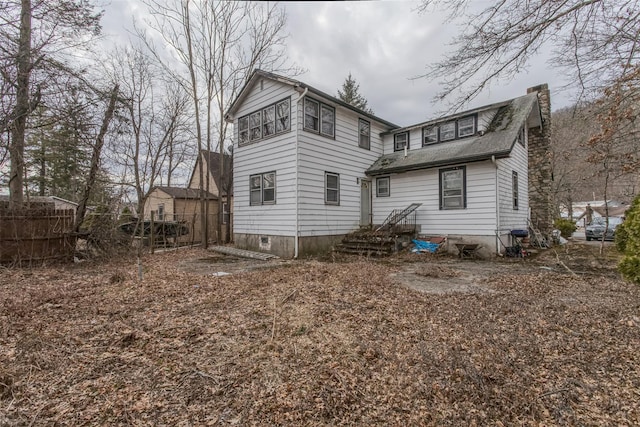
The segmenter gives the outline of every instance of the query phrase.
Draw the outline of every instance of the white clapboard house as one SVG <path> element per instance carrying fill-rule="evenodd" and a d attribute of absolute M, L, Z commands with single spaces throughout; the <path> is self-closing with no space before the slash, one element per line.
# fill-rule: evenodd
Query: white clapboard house
<path fill-rule="evenodd" d="M 286 258 L 326 250 L 347 234 L 362 227 L 382 225 L 391 215 L 412 206 L 416 230 L 423 235 L 446 236 L 450 242 L 479 243 L 487 254 L 498 253 L 509 242 L 510 230 L 527 228 L 531 218 L 543 230 L 549 227 L 548 197 L 530 184 L 531 157 L 541 152 L 533 181 L 543 183 L 548 169 L 544 163 L 546 149 L 531 150 L 529 144 L 548 144 L 549 93 L 545 85 L 531 89 L 522 97 L 410 126 L 402 127 L 363 111 L 300 81 L 256 70 L 228 111 L 226 118 L 234 123 L 234 240 L 237 247 L 268 251 Z M 530 197 L 534 191 L 539 209 L 530 208 Z"/>

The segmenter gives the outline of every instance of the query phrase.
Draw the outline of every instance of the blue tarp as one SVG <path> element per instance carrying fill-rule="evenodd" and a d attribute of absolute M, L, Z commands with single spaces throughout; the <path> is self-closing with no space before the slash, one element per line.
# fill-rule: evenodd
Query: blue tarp
<path fill-rule="evenodd" d="M 413 242 L 415 246 L 411 251 L 415 253 L 421 252 L 425 252 L 435 253 L 440 246 L 440 245 L 435 243 L 419 240 L 415 240 L 415 239 L 411 241 Z"/>

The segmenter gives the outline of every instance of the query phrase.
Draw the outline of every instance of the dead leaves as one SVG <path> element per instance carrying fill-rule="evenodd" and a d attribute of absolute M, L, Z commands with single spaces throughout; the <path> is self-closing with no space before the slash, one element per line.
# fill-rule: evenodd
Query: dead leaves
<path fill-rule="evenodd" d="M 639 423 L 640 355 L 640 293 L 637 288 L 607 277 L 578 277 L 531 268 L 516 273 L 498 265 L 482 284 L 493 292 L 431 295 L 406 289 L 393 283 L 390 274 L 402 268 L 402 264 L 357 261 L 342 263 L 300 262 L 281 268 L 216 277 L 192 274 L 174 268 L 179 261 L 202 256 L 200 251 L 157 255 L 145 260 L 145 280 L 135 280 L 137 266 L 123 263 L 27 271 L 11 270 L 1 278 L 0 349 L 0 424 L 221 425 L 481 425 L 600 424 L 631 425 Z M 425 272 L 423 280 L 457 279 L 458 266 L 429 259 L 430 264 L 411 268 Z"/>

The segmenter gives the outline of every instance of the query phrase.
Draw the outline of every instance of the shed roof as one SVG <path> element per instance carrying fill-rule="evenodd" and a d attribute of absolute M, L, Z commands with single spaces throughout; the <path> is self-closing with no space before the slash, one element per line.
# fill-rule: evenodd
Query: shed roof
<path fill-rule="evenodd" d="M 491 159 L 492 157 L 501 158 L 509 156 L 517 139 L 519 131 L 526 122 L 537 104 L 537 93 L 532 93 L 494 106 L 499 110 L 484 134 L 466 138 L 429 145 L 416 150 L 408 150 L 407 155 L 402 151 L 391 153 L 381 157 L 366 171 L 367 175 L 373 176 L 389 173 L 423 169 L 434 167 Z M 448 117 L 424 123 L 429 124 L 451 119 Z M 460 116 L 475 112 L 477 109 L 455 115 Z"/>

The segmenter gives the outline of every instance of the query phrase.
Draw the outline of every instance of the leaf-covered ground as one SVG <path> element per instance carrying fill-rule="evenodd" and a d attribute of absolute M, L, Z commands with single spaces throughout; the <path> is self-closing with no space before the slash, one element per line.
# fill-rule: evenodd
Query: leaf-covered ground
<path fill-rule="evenodd" d="M 266 269 L 215 277 L 179 267 L 210 255 L 198 250 L 149 255 L 144 261 L 144 281 L 136 281 L 136 266 L 129 261 L 0 271 L 0 425 L 384 425 L 640 425 L 640 288 L 623 282 L 608 270 L 590 264 L 590 274 L 575 274 L 547 260 L 485 263 L 426 257 L 382 261 L 353 260 L 345 262 L 297 261 Z M 395 278 L 408 268 L 418 281 L 448 280 L 447 292 L 429 293 L 400 285 Z M 456 280 L 463 280 L 473 268 L 476 287 L 455 289 Z M 221 271 L 221 265 L 212 265 L 211 272 Z"/>

